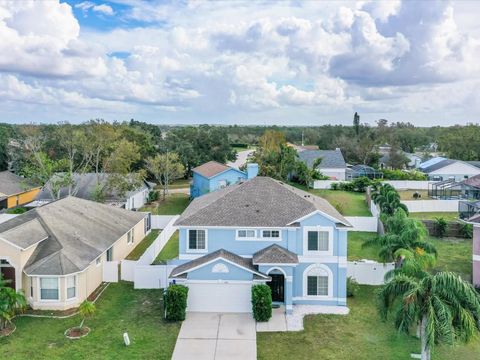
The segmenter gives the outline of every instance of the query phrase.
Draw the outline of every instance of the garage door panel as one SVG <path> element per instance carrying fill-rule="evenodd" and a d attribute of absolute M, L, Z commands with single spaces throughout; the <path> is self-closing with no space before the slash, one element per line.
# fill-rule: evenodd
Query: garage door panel
<path fill-rule="evenodd" d="M 186 283 L 189 288 L 187 308 L 188 311 L 203 312 L 251 312 L 251 284 L 226 282 L 226 283 Z"/>

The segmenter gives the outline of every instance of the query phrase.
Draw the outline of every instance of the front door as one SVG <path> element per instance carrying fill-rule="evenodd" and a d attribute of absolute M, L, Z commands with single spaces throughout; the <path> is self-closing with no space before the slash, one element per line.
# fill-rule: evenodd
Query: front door
<path fill-rule="evenodd" d="M 270 286 L 272 294 L 272 301 L 275 302 L 284 302 L 284 281 L 285 279 L 283 274 L 269 274 L 269 275 L 272 279 L 272 281 L 266 283 Z"/>

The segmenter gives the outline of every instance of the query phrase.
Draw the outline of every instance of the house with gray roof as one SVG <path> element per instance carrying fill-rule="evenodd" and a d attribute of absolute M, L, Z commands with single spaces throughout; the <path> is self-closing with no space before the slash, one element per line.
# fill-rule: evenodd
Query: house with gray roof
<path fill-rule="evenodd" d="M 477 166 L 475 162 L 468 162 L 440 157 L 437 157 L 420 164 L 418 169 L 428 175 L 428 180 L 437 181 L 445 181 L 449 180 L 454 181 L 462 181 L 476 175 L 480 174 L 480 167 Z"/>
<path fill-rule="evenodd" d="M 346 180 L 347 166 L 342 153 L 340 149 L 338 148 L 334 150 L 304 150 L 298 152 L 299 159 L 306 163 L 308 167 L 312 169 L 314 168 L 318 170 L 322 175 L 330 177 L 333 180 Z"/>
<path fill-rule="evenodd" d="M 30 306 L 35 309 L 44 309 L 61 310 L 76 307 L 90 295 L 104 280 L 104 272 L 107 267 L 118 273 L 117 261 L 124 259 L 144 237 L 148 229 L 147 214 L 125 210 L 71 196 L 62 199 L 34 209 L 4 222 L 0 224 L 0 270 L 5 278 L 11 280 L 10 285 L 17 290 L 23 290 Z"/>
<path fill-rule="evenodd" d="M 148 197 L 155 184 L 143 181 L 132 190 L 122 193 L 115 189 L 112 189 L 109 185 L 109 178 L 112 174 L 102 173 L 98 174 L 94 173 L 75 173 L 73 176 L 73 182 L 70 188 L 66 186 L 59 189 L 57 194 L 52 195 L 50 183 L 54 180 L 50 180 L 41 190 L 37 195 L 34 201 L 27 207 L 34 207 L 43 205 L 53 201 L 59 198 L 63 198 L 70 195 L 88 200 L 96 200 L 97 189 L 101 189 L 102 193 L 102 198 L 104 203 L 118 207 L 122 207 L 128 210 L 140 209 L 148 201 Z"/>
<path fill-rule="evenodd" d="M 31 201 L 37 194 L 40 190 L 40 186 L 25 178 L 8 171 L 0 171 L 0 210 L 4 209 L 8 209 L 23 205 Z"/>
<path fill-rule="evenodd" d="M 347 313 L 346 298 L 347 232 L 351 225 L 327 200 L 268 177 L 255 177 L 247 181 L 241 182 L 195 198 L 174 224 L 179 228 L 179 257 L 168 264 L 176 266 L 169 275 L 169 281 L 189 286 L 187 311 L 212 312 L 251 312 L 251 287 L 255 284 L 268 284 L 271 289 L 273 302 L 283 307 L 286 313 L 291 313 L 295 307 L 308 307 L 312 312 Z"/>

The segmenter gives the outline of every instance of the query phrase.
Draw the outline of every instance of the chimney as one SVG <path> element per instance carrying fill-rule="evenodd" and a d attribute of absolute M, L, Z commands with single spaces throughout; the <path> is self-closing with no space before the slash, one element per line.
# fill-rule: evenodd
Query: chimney
<path fill-rule="evenodd" d="M 247 166 L 247 179 L 249 180 L 257 176 L 259 171 L 259 167 L 258 164 L 254 163 L 248 163 Z"/>

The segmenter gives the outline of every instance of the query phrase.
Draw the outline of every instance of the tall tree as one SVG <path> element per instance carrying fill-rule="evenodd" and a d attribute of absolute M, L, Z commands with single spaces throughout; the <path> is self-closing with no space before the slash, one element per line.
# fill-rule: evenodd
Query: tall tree
<path fill-rule="evenodd" d="M 454 273 L 445 272 L 432 275 L 425 274 L 422 278 L 411 277 L 404 274 L 399 274 L 386 284 L 379 293 L 379 311 L 383 319 L 387 319 L 390 313 L 394 314 L 395 327 L 400 331 L 408 334 L 420 324 L 421 350 L 421 360 L 430 360 L 431 352 L 435 344 L 452 344 L 457 340 L 467 342 L 474 338 L 480 329 L 480 299 L 474 288 Z"/>
<path fill-rule="evenodd" d="M 185 169 L 183 165 L 180 161 L 178 154 L 168 152 L 163 154 L 159 154 L 154 157 L 151 157 L 146 160 L 146 168 L 155 178 L 162 187 L 163 191 L 163 198 L 164 200 L 168 191 L 168 185 L 173 181 L 180 178 L 184 175 Z"/>
<path fill-rule="evenodd" d="M 360 127 L 360 117 L 357 112 L 355 112 L 353 121 L 353 125 L 354 127 L 355 133 L 358 139 Z"/>

